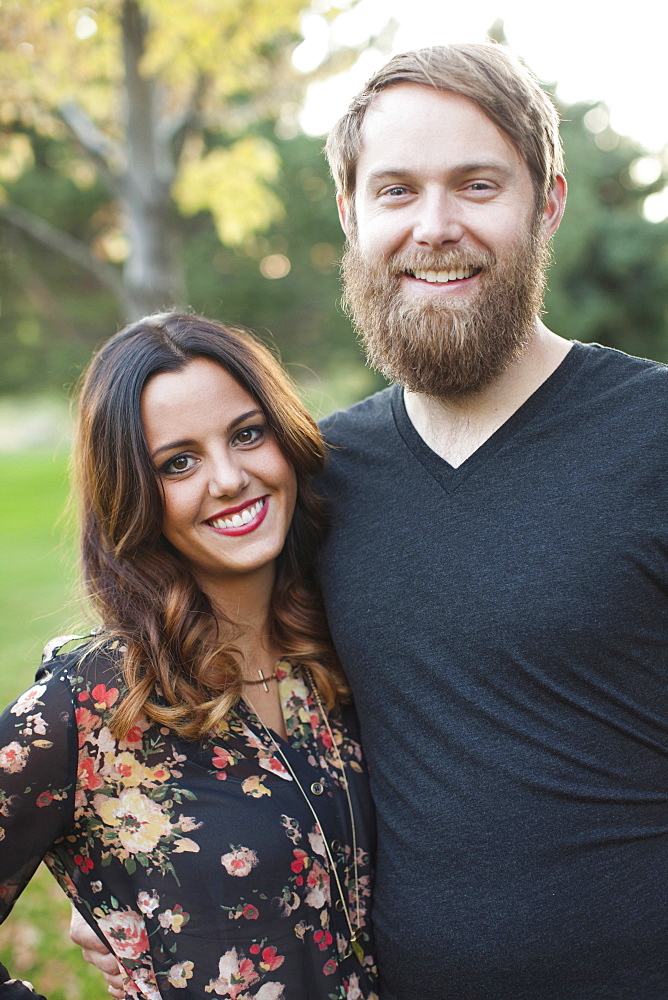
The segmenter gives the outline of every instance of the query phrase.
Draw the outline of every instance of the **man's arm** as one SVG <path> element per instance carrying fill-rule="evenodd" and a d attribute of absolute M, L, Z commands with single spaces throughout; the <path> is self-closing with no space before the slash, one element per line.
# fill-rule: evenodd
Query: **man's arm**
<path fill-rule="evenodd" d="M 70 925 L 70 936 L 73 942 L 81 947 L 84 960 L 101 971 L 107 983 L 110 995 L 118 1000 L 123 1000 L 125 993 L 123 986 L 123 978 L 119 964 L 113 954 L 107 950 L 104 944 L 80 914 L 73 907 Z"/>

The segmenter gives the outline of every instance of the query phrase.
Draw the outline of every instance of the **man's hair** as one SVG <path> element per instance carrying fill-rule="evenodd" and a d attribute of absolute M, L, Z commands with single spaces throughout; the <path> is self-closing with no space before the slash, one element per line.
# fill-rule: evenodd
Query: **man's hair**
<path fill-rule="evenodd" d="M 503 46 L 493 43 L 472 43 L 430 47 L 396 55 L 372 77 L 351 103 L 348 110 L 332 129 L 326 145 L 326 153 L 338 191 L 349 204 L 355 194 L 355 177 L 364 118 L 376 95 L 389 88 L 404 83 L 412 83 L 442 91 L 449 91 L 471 99 L 510 140 L 526 163 L 531 175 L 536 198 L 536 209 L 542 211 L 555 181 L 556 173 L 563 170 L 563 153 L 559 132 L 559 117 L 553 102 L 530 71 Z"/>

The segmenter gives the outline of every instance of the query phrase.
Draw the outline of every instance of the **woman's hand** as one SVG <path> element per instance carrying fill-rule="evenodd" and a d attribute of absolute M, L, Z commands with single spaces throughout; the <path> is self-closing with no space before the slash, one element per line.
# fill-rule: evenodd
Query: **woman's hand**
<path fill-rule="evenodd" d="M 123 976 L 118 962 L 114 955 L 108 951 L 103 943 L 78 912 L 73 907 L 70 925 L 70 936 L 73 942 L 81 947 L 84 960 L 101 971 L 107 984 L 109 994 L 119 1000 L 123 1000 L 125 993 L 123 986 Z"/>

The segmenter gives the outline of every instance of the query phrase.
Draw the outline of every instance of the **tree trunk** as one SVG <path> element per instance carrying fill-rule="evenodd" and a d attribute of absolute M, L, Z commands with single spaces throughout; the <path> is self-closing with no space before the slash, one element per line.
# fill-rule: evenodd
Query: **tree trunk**
<path fill-rule="evenodd" d="M 125 72 L 126 123 L 125 168 L 119 179 L 118 195 L 131 252 L 123 269 L 126 317 L 129 322 L 151 312 L 184 305 L 185 285 L 180 258 L 176 216 L 171 191 L 177 168 L 172 145 L 160 129 L 159 93 L 155 82 L 141 74 L 141 60 L 144 50 L 147 27 L 137 0 L 124 0 L 121 13 L 122 38 Z"/>

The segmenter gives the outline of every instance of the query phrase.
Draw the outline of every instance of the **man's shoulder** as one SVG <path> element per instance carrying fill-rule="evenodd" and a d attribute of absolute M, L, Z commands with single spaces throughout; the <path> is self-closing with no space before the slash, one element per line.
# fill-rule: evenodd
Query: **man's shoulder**
<path fill-rule="evenodd" d="M 646 358 L 635 356 L 614 348 L 595 343 L 584 344 L 576 341 L 575 344 L 578 351 L 583 354 L 587 363 L 586 371 L 588 376 L 599 374 L 604 377 L 618 379 L 623 381 L 635 378 L 643 378 L 656 379 L 659 384 L 664 384 L 668 376 L 668 365 Z"/>
<path fill-rule="evenodd" d="M 645 358 L 633 356 L 616 349 L 596 344 L 580 344 L 576 342 L 576 348 L 583 363 L 578 368 L 573 382 L 574 400 L 577 405 L 584 405 L 601 415 L 607 413 L 609 419 L 627 419 L 630 428 L 653 426 L 656 433 L 663 433 L 668 412 L 668 365 Z"/>
<path fill-rule="evenodd" d="M 367 434 L 376 429 L 383 430 L 392 419 L 392 402 L 395 395 L 399 390 L 397 386 L 390 386 L 354 404 L 346 409 L 336 411 L 319 421 L 320 428 L 328 444 L 337 446 L 348 443 L 350 436 L 362 430 Z"/>

